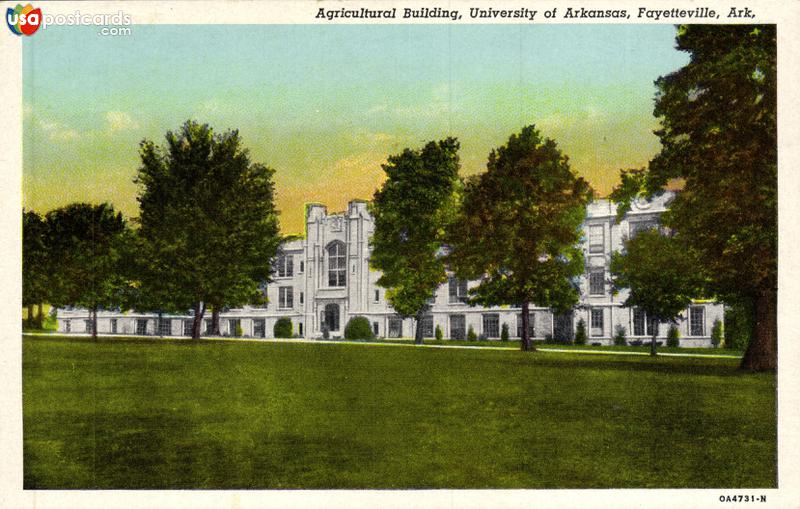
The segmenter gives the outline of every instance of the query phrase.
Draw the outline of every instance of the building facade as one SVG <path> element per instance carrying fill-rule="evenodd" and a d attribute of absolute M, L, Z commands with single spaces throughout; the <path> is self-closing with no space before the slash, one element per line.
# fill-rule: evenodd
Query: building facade
<path fill-rule="evenodd" d="M 284 243 L 275 262 L 273 280 L 265 288 L 268 304 L 223 311 L 220 317 L 220 332 L 227 336 L 270 338 L 277 320 L 284 317 L 290 319 L 297 337 L 320 338 L 326 327 L 331 338 L 343 337 L 345 325 L 353 317 L 362 316 L 368 319 L 377 337 L 396 338 L 413 336 L 417 321 L 398 317 L 386 299 L 386 290 L 376 284 L 381 272 L 369 269 L 370 239 L 374 229 L 374 222 L 364 201 L 350 201 L 345 212 L 331 213 L 321 204 L 306 205 L 306 237 Z M 627 293 L 613 294 L 609 283 L 611 254 L 621 248 L 624 240 L 645 229 L 656 227 L 671 195 L 666 194 L 650 202 L 637 201 L 620 222 L 616 223 L 616 205 L 608 200 L 596 200 L 588 206 L 584 240 L 586 270 L 580 281 L 581 296 L 579 305 L 570 312 L 558 315 L 546 308 L 531 307 L 529 325 L 534 340 L 554 339 L 567 342 L 573 338 L 579 321 L 584 320 L 588 343 L 611 344 L 618 327 L 623 327 L 628 341 L 648 341 L 652 336 L 651 323 L 642 311 L 621 306 Z M 436 328 L 440 328 L 445 339 L 465 339 L 470 331 L 489 339 L 499 338 L 504 324 L 512 338 L 521 337 L 521 311 L 514 306 L 484 307 L 466 305 L 467 290 L 478 282 L 460 280 L 451 276 L 436 291 L 422 324 L 424 337 L 434 337 Z M 192 316 L 158 316 L 133 312 L 100 311 L 98 315 L 98 333 L 170 336 L 190 336 Z M 678 323 L 682 346 L 711 346 L 711 327 L 715 320 L 723 320 L 723 306 L 713 302 L 697 302 L 686 308 Z M 87 333 L 92 331 L 88 311 L 81 309 L 59 309 L 58 314 L 58 331 L 68 333 Z M 657 336 L 665 338 L 670 325 L 661 323 Z M 210 316 L 206 316 L 203 330 L 210 330 Z"/>

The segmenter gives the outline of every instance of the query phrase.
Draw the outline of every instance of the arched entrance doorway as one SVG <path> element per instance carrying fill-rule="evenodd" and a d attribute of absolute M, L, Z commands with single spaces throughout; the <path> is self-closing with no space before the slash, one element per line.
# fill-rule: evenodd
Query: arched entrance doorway
<path fill-rule="evenodd" d="M 324 315 L 323 325 L 327 326 L 329 331 L 334 332 L 340 330 L 340 306 L 335 303 L 330 303 L 325 305 L 323 317 Z"/>

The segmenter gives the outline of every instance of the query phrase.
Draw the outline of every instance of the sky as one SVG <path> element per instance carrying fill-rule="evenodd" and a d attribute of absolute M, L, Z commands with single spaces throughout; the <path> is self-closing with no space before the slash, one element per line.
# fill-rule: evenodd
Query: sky
<path fill-rule="evenodd" d="M 237 128 L 253 160 L 274 168 L 281 227 L 285 233 L 302 233 L 304 202 L 324 202 L 330 211 L 343 210 L 350 199 L 369 199 L 385 177 L 380 165 L 392 154 L 450 136 L 459 138 L 462 176 L 484 171 L 488 153 L 526 125 L 535 124 L 545 136 L 556 140 L 577 174 L 584 176 L 602 197 L 617 183 L 620 168 L 643 167 L 661 148 L 653 131 L 659 126 L 652 114 L 656 79 L 685 65 L 689 56 L 674 49 L 674 25 L 525 25 L 134 25 L 131 36 L 99 37 L 95 27 L 50 27 L 23 41 L 23 207 L 43 212 L 75 201 L 110 202 L 130 218 L 139 215 L 134 180 L 139 165 L 138 146 L 143 138 L 162 144 L 165 133 L 191 118 L 211 125 L 217 132 Z"/>

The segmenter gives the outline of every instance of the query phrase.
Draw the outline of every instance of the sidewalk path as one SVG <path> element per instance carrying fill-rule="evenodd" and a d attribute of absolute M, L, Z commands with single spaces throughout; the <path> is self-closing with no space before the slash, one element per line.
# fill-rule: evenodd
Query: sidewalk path
<path fill-rule="evenodd" d="M 254 343 L 307 344 L 340 344 L 370 346 L 428 348 L 479 350 L 510 351 L 518 351 L 519 348 L 494 346 L 444 345 L 434 345 L 428 344 L 418 345 L 411 343 L 340 340 L 321 340 L 302 338 L 292 339 L 242 338 L 220 337 L 203 337 L 201 341 L 243 342 Z M 650 356 L 649 352 L 552 348 L 538 346 L 536 352 L 570 353 L 601 355 L 643 356 Z M 689 353 L 665 353 L 658 353 L 658 356 L 671 357 L 710 358 L 741 359 L 741 356 L 734 355 Z M 104 334 L 100 337 L 156 339 L 164 339 L 184 341 L 192 341 L 187 337 L 173 337 L 118 335 Z M 90 334 L 76 333 L 64 334 L 32 332 L 22 334 L 32 336 L 78 337 L 89 338 Z"/>

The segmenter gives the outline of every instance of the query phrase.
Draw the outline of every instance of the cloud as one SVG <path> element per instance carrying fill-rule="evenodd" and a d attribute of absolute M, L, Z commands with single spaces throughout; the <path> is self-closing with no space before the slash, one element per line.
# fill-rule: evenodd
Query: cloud
<path fill-rule="evenodd" d="M 35 118 L 35 125 L 44 132 L 51 141 L 69 141 L 74 140 L 80 137 L 80 134 L 75 130 L 64 126 L 56 121 L 38 118 Z M 33 115 L 32 108 L 29 115 Z"/>
<path fill-rule="evenodd" d="M 106 119 L 108 130 L 112 133 L 139 128 L 139 125 L 128 113 L 120 111 L 110 111 L 106 113 Z"/>

